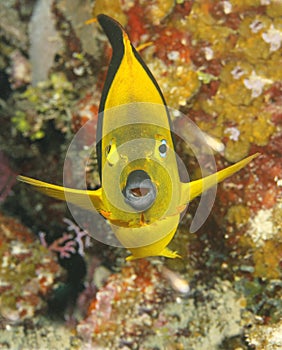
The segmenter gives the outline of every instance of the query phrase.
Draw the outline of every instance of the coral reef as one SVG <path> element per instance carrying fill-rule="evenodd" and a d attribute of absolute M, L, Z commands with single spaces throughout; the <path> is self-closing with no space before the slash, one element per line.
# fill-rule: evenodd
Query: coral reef
<path fill-rule="evenodd" d="M 33 318 L 37 314 L 46 311 L 48 299 L 58 284 L 58 282 L 63 280 L 65 273 L 56 260 L 56 257 L 53 255 L 37 241 L 29 230 L 14 219 L 0 214 L 0 259 L 1 265 L 0 274 L 1 284 L 0 309 L 1 321 L 12 323 L 22 323 L 24 320 Z"/>
<path fill-rule="evenodd" d="M 55 22 L 52 13 L 52 0 L 44 1 L 37 1 L 35 5 L 29 25 L 30 48 L 29 53 L 32 70 L 32 83 L 35 87 L 39 82 L 47 80 L 50 68 L 52 67 L 56 55 L 62 48 L 62 41 L 55 27 Z M 48 42 L 48 50 L 46 50 L 46 42 Z M 42 51 L 46 51 L 44 55 L 41 54 Z"/>
<path fill-rule="evenodd" d="M 150 333 L 152 324 L 151 321 L 152 314 L 156 314 L 162 305 L 172 297 L 162 289 L 164 288 L 158 271 L 152 267 L 149 263 L 144 260 L 122 269 L 121 273 L 117 274 L 111 275 L 106 284 L 97 294 L 90 306 L 88 312 L 88 316 L 77 327 L 78 334 L 82 337 L 83 341 L 89 344 L 90 347 L 113 347 L 126 346 L 133 349 L 138 348 L 139 341 L 133 335 L 140 334 L 139 338 Z"/>
<path fill-rule="evenodd" d="M 70 349 L 106 348 L 119 349 L 235 349 L 278 349 L 281 345 L 282 198 L 281 194 L 282 178 L 281 148 L 282 136 L 282 80 L 281 59 L 282 31 L 282 6 L 279 0 L 233 0 L 212 2 L 204 0 L 154 0 L 149 3 L 143 0 L 107 1 L 48 1 L 47 13 L 42 7 L 43 1 L 35 2 L 10 0 L 0 3 L 0 149 L 0 196 L 1 206 L 0 227 L 1 282 L 0 313 L 6 323 L 33 321 L 30 327 L 6 329 L 0 347 L 15 348 L 15 337 L 22 338 L 20 348 L 46 348 L 60 349 L 67 344 Z M 254 152 L 262 153 L 251 165 L 219 186 L 212 214 L 197 233 L 190 233 L 189 228 L 198 203 L 191 204 L 171 245 L 183 256 L 182 260 L 160 262 L 168 268 L 181 274 L 179 285 L 154 262 L 141 261 L 123 266 L 124 250 L 105 246 L 97 242 L 84 255 L 78 252 L 84 233 L 72 229 L 67 232 L 63 218 L 67 216 L 65 205 L 14 184 L 15 173 L 22 173 L 54 183 L 61 183 L 65 153 L 74 134 L 89 120 L 96 121 L 101 92 L 111 53 L 108 43 L 96 23 L 86 24 L 87 20 L 101 12 L 108 14 L 121 22 L 156 78 L 170 107 L 181 110 L 213 140 L 217 167 L 221 168 Z M 47 247 L 57 252 L 60 262 L 69 272 L 64 288 L 68 287 L 70 294 L 52 298 L 53 308 L 73 308 L 76 302 L 82 310 L 88 309 L 88 315 L 80 314 L 75 337 L 61 323 L 57 333 L 50 324 L 49 316 L 38 321 L 35 315 L 44 311 L 57 282 L 64 274 Z M 192 180 L 200 175 L 198 163 L 190 149 L 177 140 L 176 147 L 187 166 Z M 100 186 L 94 151 L 93 157 L 88 165 L 87 180 L 89 188 Z M 11 218 L 12 213 L 35 232 L 47 232 L 44 248 L 28 230 Z M 86 129 L 83 141 L 87 147 L 92 140 L 96 128 Z M 173 124 L 185 134 L 185 120 L 173 115 Z M 107 271 L 100 282 L 93 278 L 98 265 Z M 189 279 L 190 289 L 188 297 L 172 289 L 189 287 L 183 282 Z M 58 39 L 56 43 L 45 36 L 49 32 Z M 48 331 L 57 341 L 51 341 Z M 43 27 L 40 18 L 45 18 Z M 70 179 L 76 174 L 68 174 Z"/>
<path fill-rule="evenodd" d="M 146 261 L 139 261 L 122 268 L 121 272 L 110 276 L 105 285 L 99 290 L 89 308 L 87 317 L 77 325 L 78 334 L 86 344 L 86 348 L 121 349 L 199 349 L 210 348 L 214 349 L 222 343 L 225 338 L 239 336 L 241 331 L 241 313 L 245 304 L 245 300 L 233 291 L 231 283 L 227 281 L 216 281 L 215 285 L 209 288 L 203 285 L 193 286 L 192 294 L 186 295 L 172 290 L 170 285 L 159 268 Z"/>
<path fill-rule="evenodd" d="M 276 350 L 282 347 L 282 328 L 281 321 L 274 325 L 265 326 L 261 324 L 257 321 L 257 323 L 251 330 L 247 331 L 247 341 L 248 345 L 257 350 L 265 350 L 263 349 L 272 350 Z"/>
<path fill-rule="evenodd" d="M 1 333 L 0 346 L 2 350 L 15 349 L 43 350 L 48 349 L 64 349 L 79 350 L 83 349 L 80 339 L 74 335 L 72 330 L 63 323 L 58 320 L 48 318 L 41 316 L 33 317 L 32 321 L 26 323 L 22 325 L 7 325 L 5 329 L 1 329 Z"/>

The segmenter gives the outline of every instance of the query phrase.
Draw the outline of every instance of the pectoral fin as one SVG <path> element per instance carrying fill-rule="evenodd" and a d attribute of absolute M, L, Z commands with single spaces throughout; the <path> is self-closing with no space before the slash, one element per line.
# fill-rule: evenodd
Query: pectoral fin
<path fill-rule="evenodd" d="M 37 190 L 42 193 L 54 198 L 72 203 L 84 209 L 92 211 L 96 210 L 100 212 L 103 210 L 102 201 L 102 190 L 100 189 L 94 191 L 92 190 L 81 190 L 68 188 L 51 184 L 42 181 L 19 175 L 18 180 L 26 183 L 32 186 Z"/>
<path fill-rule="evenodd" d="M 201 179 L 187 183 L 183 183 L 181 196 L 180 207 L 184 206 L 196 197 L 205 191 L 209 189 L 215 185 L 238 171 L 244 167 L 260 154 L 256 153 L 240 161 L 235 164 L 215 173 Z"/>

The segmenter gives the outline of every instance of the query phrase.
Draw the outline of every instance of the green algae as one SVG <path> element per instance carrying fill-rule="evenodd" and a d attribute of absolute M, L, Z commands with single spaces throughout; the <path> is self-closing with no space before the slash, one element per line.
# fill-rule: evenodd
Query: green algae
<path fill-rule="evenodd" d="M 239 228 L 247 224 L 250 216 L 250 210 L 247 206 L 242 204 L 237 204 L 239 205 L 235 205 L 229 208 L 226 216 L 227 220 L 232 224 L 235 224 L 235 227 Z"/>
<path fill-rule="evenodd" d="M 281 281 L 276 279 L 272 279 L 265 281 L 257 277 L 252 279 L 241 277 L 236 280 L 234 284 L 236 292 L 243 294 L 246 300 L 246 309 L 250 311 L 255 315 L 268 318 L 268 323 L 274 323 L 280 320 L 282 315 L 281 311 L 282 301 L 281 299 L 282 287 Z"/>
<path fill-rule="evenodd" d="M 30 86 L 22 93 L 18 94 L 16 102 L 16 110 L 11 120 L 15 130 L 32 141 L 35 141 L 44 138 L 46 135 L 45 130 L 46 125 L 50 120 L 54 120 L 56 127 L 63 132 L 70 131 L 70 115 L 69 110 L 73 105 L 77 97 L 77 95 L 71 82 L 67 80 L 65 74 L 61 72 L 62 73 L 53 73 L 48 81 L 40 83 L 35 87 Z"/>

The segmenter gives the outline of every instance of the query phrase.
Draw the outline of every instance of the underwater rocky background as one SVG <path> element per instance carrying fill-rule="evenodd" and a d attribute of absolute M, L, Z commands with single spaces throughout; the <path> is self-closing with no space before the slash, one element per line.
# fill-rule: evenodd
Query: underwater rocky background
<path fill-rule="evenodd" d="M 76 0 L 10 0 L 0 2 L 0 293 L 0 349 L 175 349 L 274 350 L 282 348 L 282 282 L 281 278 L 282 244 L 282 26 L 282 2 L 277 0 L 177 1 L 170 0 L 146 2 L 142 0 L 104 1 Z M 100 13 L 105 13 L 116 19 L 124 26 L 160 85 L 169 106 L 184 113 L 207 134 L 219 169 L 256 152 L 262 153 L 250 165 L 218 186 L 216 199 L 211 213 L 204 225 L 195 233 L 188 232 L 199 201 L 192 202 L 170 246 L 179 252 L 183 258 L 174 260 L 155 258 L 128 263 L 124 259 L 127 254 L 125 249 L 110 247 L 92 239 L 73 222 L 65 204 L 44 196 L 16 182 L 16 174 L 22 174 L 61 185 L 65 156 L 69 145 L 76 132 L 89 120 L 97 120 L 98 107 L 111 53 L 109 44 L 97 23 L 85 23 Z M 192 179 L 200 177 L 198 162 L 190 148 L 178 140 L 176 144 L 177 151 L 186 164 Z M 100 183 L 94 156 L 87 173 L 88 188 L 96 188 Z M 185 118 L 175 116 L 172 124 L 185 135 Z M 85 145 L 89 143 L 89 133 L 96 133 L 91 129 L 83 134 Z"/>

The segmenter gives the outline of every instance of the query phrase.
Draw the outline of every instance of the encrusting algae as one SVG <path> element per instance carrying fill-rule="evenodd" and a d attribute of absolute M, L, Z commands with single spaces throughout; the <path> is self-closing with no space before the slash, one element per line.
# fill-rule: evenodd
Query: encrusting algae
<path fill-rule="evenodd" d="M 59 265 L 55 256 L 53 255 L 36 240 L 28 229 L 17 221 L 0 213 L 0 281 L 0 321 L 8 323 L 20 324 L 25 320 L 32 319 L 35 315 L 46 312 L 47 304 L 57 284 L 65 279 L 65 273 Z"/>

